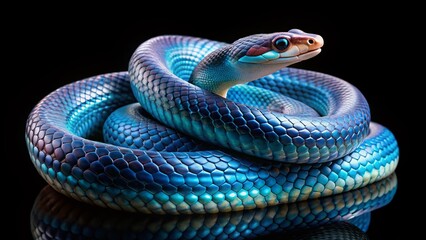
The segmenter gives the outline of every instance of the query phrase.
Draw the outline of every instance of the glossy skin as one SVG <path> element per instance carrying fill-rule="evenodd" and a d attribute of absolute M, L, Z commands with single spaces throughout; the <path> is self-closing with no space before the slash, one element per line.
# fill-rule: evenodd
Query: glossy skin
<path fill-rule="evenodd" d="M 290 116 L 238 103 L 224 98 L 185 81 L 187 72 L 191 72 L 189 60 L 204 59 L 205 55 L 199 54 L 200 49 L 206 52 L 209 48 L 213 51 L 223 45 L 215 42 L 177 36 L 155 38 L 147 41 L 138 48 L 130 61 L 129 72 L 133 93 L 138 101 L 155 119 L 172 128 L 191 136 L 222 147 L 257 157 L 276 161 L 292 163 L 306 163 L 327 162 L 344 156 L 352 152 L 363 140 L 369 132 L 370 114 L 368 104 L 358 89 L 340 79 L 324 74 L 309 73 L 305 71 L 289 71 L 285 68 L 266 77 L 249 83 L 258 87 L 281 93 L 289 92 L 290 96 L 305 103 L 315 109 L 323 117 Z"/>
<path fill-rule="evenodd" d="M 170 216 L 131 214 L 97 208 L 78 203 L 61 195 L 49 187 L 45 187 L 39 194 L 34 204 L 31 214 L 31 226 L 34 239 L 105 239 L 109 238 L 120 239 L 128 239 L 130 235 L 135 239 L 202 239 L 206 238 L 225 239 L 257 238 L 272 235 L 287 239 L 310 239 L 306 237 L 317 239 L 366 239 L 366 232 L 369 226 L 371 212 L 387 205 L 395 195 L 397 183 L 395 173 L 388 178 L 359 189 L 333 196 L 301 202 L 245 211 L 226 213 L 198 215 Z"/>
<path fill-rule="evenodd" d="M 26 139 L 31 158 L 36 168 L 46 181 L 58 191 L 78 200 L 115 209 L 163 214 L 217 213 L 257 208 L 327 196 L 355 189 L 384 178 L 392 173 L 396 167 L 399 153 L 396 141 L 391 132 L 382 126 L 370 122 L 368 105 L 360 92 L 348 83 L 326 74 L 291 68 L 287 68 L 250 83 L 253 86 L 288 95 L 314 108 L 322 117 L 289 115 L 231 101 L 187 82 L 196 65 L 207 55 L 226 44 L 197 38 L 177 36 L 161 36 L 147 41 L 138 48 L 131 59 L 128 73 L 113 73 L 90 78 L 64 86 L 46 97 L 34 108 L 27 121 Z M 210 150 L 190 152 L 159 152 L 155 146 L 149 150 L 133 149 L 99 142 L 102 126 L 109 114 L 120 107 L 136 101 L 131 92 L 143 107 L 153 118 L 189 136 L 220 146 L 219 150 Z M 123 127 L 126 141 L 132 142 L 137 136 L 132 135 L 132 127 L 124 120 Z M 242 94 L 248 94 L 243 88 Z"/>

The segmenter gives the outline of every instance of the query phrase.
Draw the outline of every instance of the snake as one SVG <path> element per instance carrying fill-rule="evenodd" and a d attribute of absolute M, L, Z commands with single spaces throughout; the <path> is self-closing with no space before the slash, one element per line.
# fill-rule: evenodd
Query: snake
<path fill-rule="evenodd" d="M 389 129 L 371 120 L 369 105 L 360 91 L 353 85 L 337 77 L 319 72 L 288 66 L 320 54 L 324 41 L 320 35 L 308 33 L 293 28 L 287 32 L 256 34 L 241 38 L 230 44 L 196 37 L 176 35 L 162 35 L 144 41 L 135 51 L 130 59 L 128 71 L 102 74 L 68 84 L 57 89 L 42 99 L 30 113 L 26 124 L 25 139 L 31 160 L 39 174 L 57 191 L 76 200 L 103 207 L 126 211 L 153 214 L 200 214 L 248 210 L 330 196 L 362 187 L 385 178 L 395 171 L 399 158 L 399 151 L 396 138 Z"/>
<path fill-rule="evenodd" d="M 395 195 L 397 187 L 397 178 L 395 173 L 382 180 L 357 189 L 340 194 L 299 202 L 249 210 L 214 214 L 170 215 L 135 214 L 126 212 L 119 212 L 109 209 L 95 208 L 66 197 L 54 190 L 49 186 L 44 187 L 39 193 L 34 203 L 31 213 L 31 231 L 34 239 L 226 239 L 257 239 L 261 237 L 295 239 L 368 239 L 367 233 L 372 216 L 377 209 L 385 208 L 392 200 Z"/>

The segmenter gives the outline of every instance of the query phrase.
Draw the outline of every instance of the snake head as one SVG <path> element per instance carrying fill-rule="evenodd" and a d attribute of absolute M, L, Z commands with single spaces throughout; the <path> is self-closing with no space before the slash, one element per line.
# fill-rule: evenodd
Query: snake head
<path fill-rule="evenodd" d="M 281 32 L 266 34 L 258 34 L 239 39 L 233 43 L 233 47 L 230 51 L 235 60 L 240 63 L 263 64 L 278 64 L 281 68 L 289 65 L 298 62 L 311 58 L 319 54 L 324 43 L 323 38 L 319 35 L 307 33 L 297 29 L 293 29 L 287 32 Z"/>
<path fill-rule="evenodd" d="M 238 39 L 233 43 L 210 53 L 197 65 L 192 74 L 189 81 L 193 84 L 215 93 L 221 96 L 226 97 L 228 89 L 237 84 L 243 84 L 260 78 L 277 71 L 292 64 L 311 58 L 319 54 L 324 43 L 322 37 L 318 35 L 306 33 L 297 29 L 293 29 L 287 32 L 280 32 L 265 34 L 258 34 Z"/>

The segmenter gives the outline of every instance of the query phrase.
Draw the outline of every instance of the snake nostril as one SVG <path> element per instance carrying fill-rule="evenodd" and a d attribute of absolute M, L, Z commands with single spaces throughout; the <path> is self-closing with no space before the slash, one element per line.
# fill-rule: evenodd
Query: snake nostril
<path fill-rule="evenodd" d="M 312 39 L 308 39 L 307 43 L 310 45 L 314 44 L 315 41 Z"/>

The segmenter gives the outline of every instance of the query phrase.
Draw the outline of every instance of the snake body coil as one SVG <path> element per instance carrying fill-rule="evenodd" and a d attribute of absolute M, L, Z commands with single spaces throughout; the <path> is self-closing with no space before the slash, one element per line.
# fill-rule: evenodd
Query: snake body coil
<path fill-rule="evenodd" d="M 368 105 L 361 93 L 353 86 L 335 77 L 316 72 L 292 68 L 285 68 L 249 83 L 250 87 L 241 87 L 229 90 L 227 99 L 187 82 L 197 65 L 209 54 L 229 45 L 222 43 L 184 36 L 161 36 L 146 41 L 135 52 L 130 62 L 129 72 L 112 73 L 89 78 L 62 87 L 47 96 L 33 109 L 28 118 L 25 137 L 32 161 L 41 175 L 54 189 L 77 200 L 115 209 L 148 213 L 171 214 L 214 213 L 257 208 L 331 195 L 362 187 L 389 176 L 396 168 L 399 153 L 396 141 L 391 132 L 379 124 L 371 123 Z M 301 116 L 266 110 L 247 100 L 243 103 L 236 101 L 245 95 L 256 94 L 256 91 L 269 91 L 273 94 L 283 94 L 302 102 L 314 109 L 321 116 Z M 122 123 L 106 122 L 113 130 L 101 130 L 105 121 L 113 111 L 137 100 L 149 115 L 179 132 L 162 131 L 158 136 L 155 128 L 144 132 L 144 136 L 137 136 L 138 128 L 126 118 Z M 188 142 L 176 137 L 183 134 L 219 146 L 220 150 L 203 150 L 186 152 Z M 112 140 L 132 147 L 143 146 L 140 150 L 97 141 L 102 131 L 106 132 Z M 246 54 L 238 53 L 241 61 L 258 61 L 258 57 L 246 46 Z M 166 144 L 174 144 L 176 152 L 156 151 L 166 149 Z M 262 50 L 262 54 L 268 58 L 271 54 Z"/>

